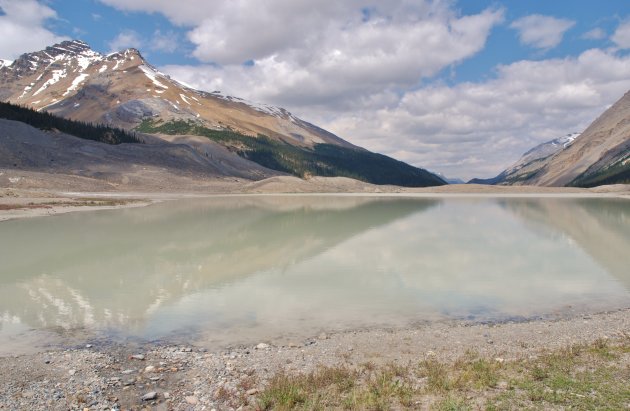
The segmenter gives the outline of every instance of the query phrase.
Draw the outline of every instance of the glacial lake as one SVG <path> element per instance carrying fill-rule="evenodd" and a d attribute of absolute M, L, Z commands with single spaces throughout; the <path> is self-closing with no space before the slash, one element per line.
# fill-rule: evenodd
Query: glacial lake
<path fill-rule="evenodd" d="M 430 321 L 459 320 L 478 322 L 552 318 L 630 307 L 630 200 L 607 198 L 324 196 L 238 196 L 174 201 L 138 208 L 72 213 L 56 216 L 0 222 L 0 347 L 41 342 L 36 336 L 84 332 L 96 338 L 126 341 L 200 339 L 217 344 L 255 343 L 276 338 L 294 339 L 317 335 L 322 331 L 348 330 L 369 327 L 406 327 Z"/>

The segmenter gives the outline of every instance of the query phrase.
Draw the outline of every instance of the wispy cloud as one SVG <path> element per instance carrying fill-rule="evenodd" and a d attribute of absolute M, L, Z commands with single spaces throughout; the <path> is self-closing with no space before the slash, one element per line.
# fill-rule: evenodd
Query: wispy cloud
<path fill-rule="evenodd" d="M 599 28 L 595 28 L 585 33 L 581 36 L 582 39 L 591 40 L 601 40 L 606 38 L 607 34 L 603 29 Z"/>
<path fill-rule="evenodd" d="M 167 53 L 173 53 L 178 49 L 180 45 L 180 41 L 179 37 L 177 33 L 173 31 L 168 31 L 163 34 L 160 30 L 156 30 L 153 34 L 150 40 L 148 41 L 150 50 L 159 51 Z"/>
<path fill-rule="evenodd" d="M 549 16 L 535 14 L 520 18 L 512 23 L 510 27 L 518 31 L 520 43 L 539 49 L 551 49 L 557 46 L 561 43 L 565 32 L 575 25 L 574 21 L 566 19 L 562 19 Z"/>
<path fill-rule="evenodd" d="M 141 49 L 144 43 L 141 38 L 140 34 L 133 30 L 128 29 L 121 32 L 113 39 L 108 43 L 111 52 L 115 52 L 120 51 L 124 49 L 130 48 L 134 48 Z"/>
<path fill-rule="evenodd" d="M 619 48 L 624 49 L 630 49 L 630 20 L 628 20 L 619 25 L 615 31 L 611 39 Z"/>

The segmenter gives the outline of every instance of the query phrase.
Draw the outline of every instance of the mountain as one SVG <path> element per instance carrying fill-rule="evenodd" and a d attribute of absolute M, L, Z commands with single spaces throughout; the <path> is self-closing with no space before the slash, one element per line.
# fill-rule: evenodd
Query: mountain
<path fill-rule="evenodd" d="M 432 172 L 441 178 L 443 180 L 449 184 L 465 184 L 466 182 L 460 178 L 454 177 L 455 178 L 450 178 L 439 172 Z"/>
<path fill-rule="evenodd" d="M 75 177 L 101 180 L 95 183 L 99 187 L 115 187 L 123 184 L 157 189 L 164 187 L 178 188 L 184 184 L 190 185 L 192 181 L 198 181 L 199 186 L 208 179 L 242 178 L 250 180 L 262 179 L 281 174 L 234 155 L 216 143 L 209 157 L 200 155 L 195 149 L 187 145 L 157 141 L 144 144 L 108 144 L 90 139 L 76 137 L 56 130 L 44 131 L 22 122 L 0 118 L 0 167 L 54 174 L 65 174 Z"/>
<path fill-rule="evenodd" d="M 630 183 L 630 92 L 628 92 L 601 115 L 581 135 L 571 134 L 536 147 L 524 154 L 518 162 L 492 179 L 473 179 L 469 183 L 516 185 L 560 186 L 570 186 L 589 187 L 606 184 Z"/>
<path fill-rule="evenodd" d="M 106 55 L 99 54 L 82 41 L 75 40 L 60 43 L 37 52 L 24 54 L 11 63 L 4 61 L 0 67 L 0 100 L 26 106 L 83 122 L 99 123 L 155 135 L 167 142 L 176 140 L 180 144 L 189 144 L 191 138 L 174 138 L 178 136 L 200 136 L 219 144 L 234 154 L 276 171 L 307 177 L 311 175 L 332 176 L 344 176 L 378 184 L 394 184 L 408 186 L 428 186 L 446 184 L 441 178 L 427 171 L 356 146 L 323 129 L 298 118 L 283 108 L 253 103 L 216 92 L 209 93 L 193 89 L 160 72 L 148 63 L 136 48 Z M 199 150 L 199 139 L 192 139 L 194 148 Z"/>
<path fill-rule="evenodd" d="M 549 157 L 568 147 L 581 133 L 573 133 L 538 145 L 524 153 L 519 160 L 495 177 L 487 179 L 480 179 L 478 178 L 470 180 L 469 183 L 480 184 L 516 184 L 520 181 L 524 181 L 534 173 L 538 172 L 545 164 L 545 160 Z"/>

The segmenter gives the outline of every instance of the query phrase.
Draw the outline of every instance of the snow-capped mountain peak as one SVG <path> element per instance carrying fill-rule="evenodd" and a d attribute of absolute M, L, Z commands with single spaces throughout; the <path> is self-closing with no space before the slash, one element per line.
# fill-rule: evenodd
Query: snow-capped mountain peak
<path fill-rule="evenodd" d="M 524 153 L 520 159 L 505 171 L 506 174 L 510 174 L 515 172 L 534 161 L 542 159 L 550 156 L 565 148 L 569 147 L 581 133 L 572 133 L 538 145 Z"/>
<path fill-rule="evenodd" d="M 326 143 L 353 146 L 332 134 L 301 120 L 282 108 L 266 104 L 260 104 L 216 92 L 210 93 L 197 90 L 173 79 L 148 63 L 137 49 L 132 48 L 104 55 L 94 51 L 85 42 L 74 40 L 56 44 L 40 51 L 24 54 L 11 64 L 0 67 L 0 100 L 5 100 L 39 109 L 44 109 L 63 116 L 90 122 L 110 124 L 126 128 L 133 128 L 145 121 L 192 121 L 210 129 L 230 129 L 246 135 L 256 136 L 261 134 L 293 144 L 309 146 L 320 143 Z"/>

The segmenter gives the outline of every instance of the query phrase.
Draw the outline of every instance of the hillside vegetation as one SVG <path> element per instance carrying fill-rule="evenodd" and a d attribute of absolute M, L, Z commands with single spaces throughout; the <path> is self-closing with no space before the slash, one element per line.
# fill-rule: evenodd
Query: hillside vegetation
<path fill-rule="evenodd" d="M 291 174 L 302 178 L 312 176 L 343 176 L 375 184 L 388 184 L 411 187 L 421 187 L 442 185 L 446 184 L 443 180 L 429 172 L 383 155 L 360 149 L 349 148 L 331 144 L 317 144 L 312 148 L 300 147 L 273 140 L 263 135 L 251 137 L 228 130 L 213 130 L 193 121 L 176 120 L 167 122 L 151 120 L 145 120 L 135 130 L 145 133 L 157 133 L 173 135 L 193 135 L 206 137 L 223 145 L 240 156 L 271 169 Z"/>
<path fill-rule="evenodd" d="M 626 153 L 623 157 L 609 165 L 600 169 L 594 171 L 588 170 L 579 176 L 569 184 L 569 186 L 584 187 L 586 188 L 609 184 L 630 184 L 630 153 Z"/>
<path fill-rule="evenodd" d="M 38 111 L 4 102 L 0 102 L 0 118 L 22 122 L 42 130 L 56 130 L 79 138 L 96 141 L 108 144 L 135 143 L 144 143 L 132 133 L 126 131 L 118 128 L 114 128 L 104 125 L 96 125 L 89 123 L 71 120 L 59 117 L 44 111 Z"/>

